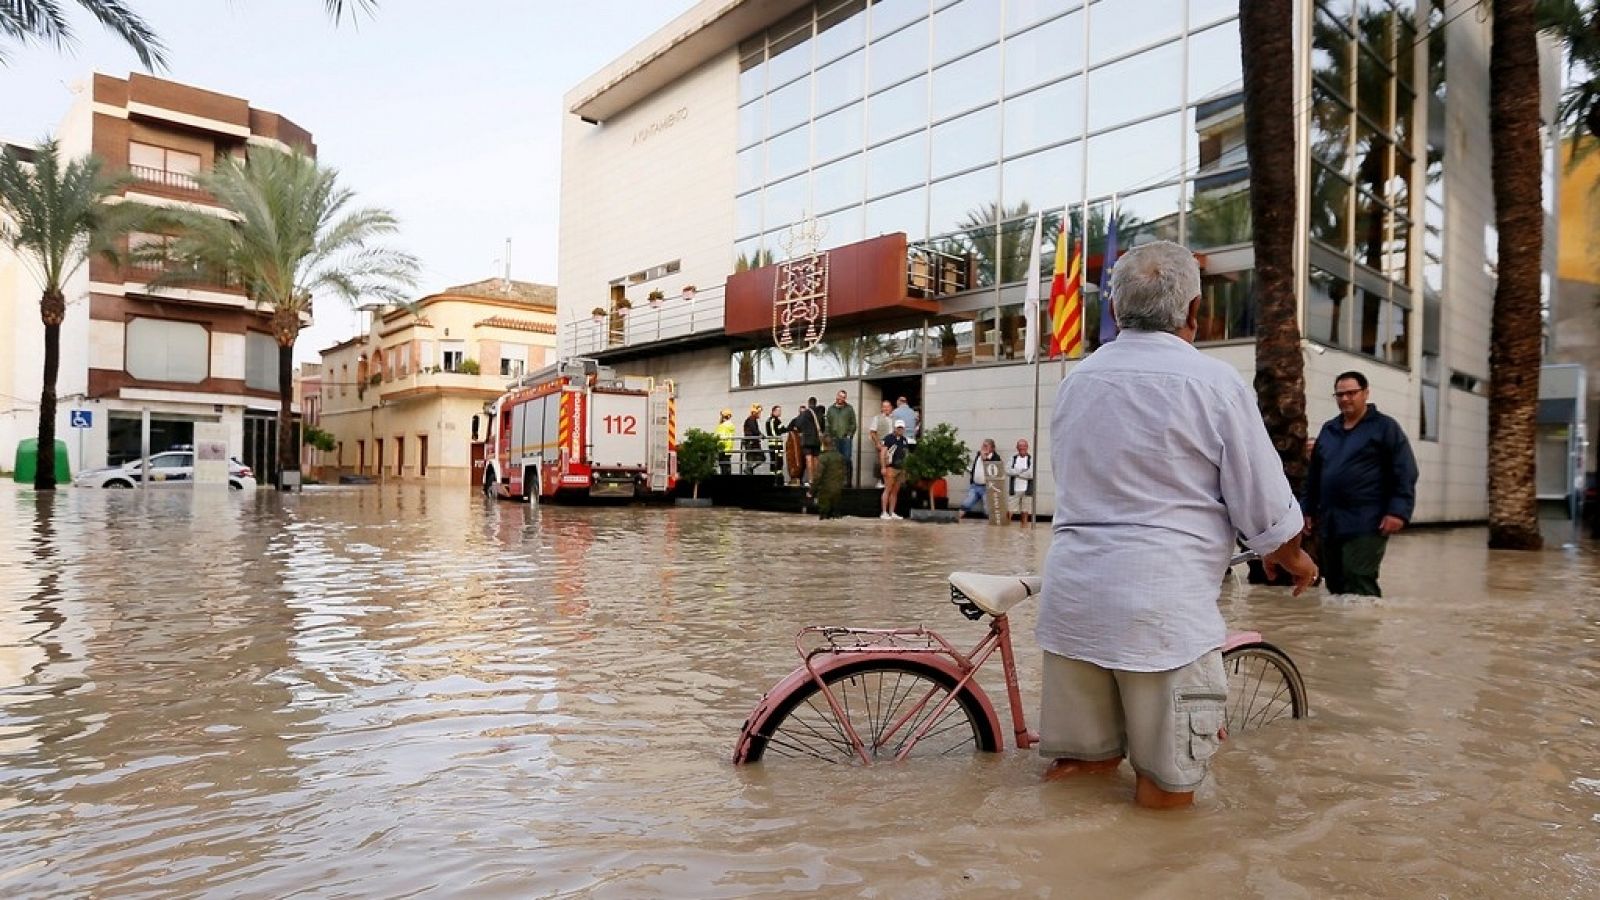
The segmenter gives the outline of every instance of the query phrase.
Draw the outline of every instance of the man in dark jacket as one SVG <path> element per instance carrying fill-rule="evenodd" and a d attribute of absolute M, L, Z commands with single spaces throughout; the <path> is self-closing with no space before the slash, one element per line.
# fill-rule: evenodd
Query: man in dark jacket
<path fill-rule="evenodd" d="M 805 462 L 804 484 L 809 488 L 815 479 L 817 462 L 821 451 L 822 437 L 825 432 L 825 415 L 816 402 L 816 397 L 811 397 L 806 405 L 802 406 L 800 412 L 790 424 L 789 430 L 798 433 Z"/>
<path fill-rule="evenodd" d="M 751 405 L 749 413 L 742 426 L 743 442 L 742 451 L 743 463 L 742 470 L 745 475 L 753 474 L 761 461 L 762 433 L 762 424 L 760 418 L 762 407 L 759 403 Z"/>
<path fill-rule="evenodd" d="M 1418 468 L 1407 438 L 1398 423 L 1368 402 L 1368 381 L 1361 372 L 1352 371 L 1341 374 L 1335 381 L 1335 396 L 1341 415 L 1325 423 L 1315 443 L 1302 504 L 1308 531 L 1314 530 L 1321 538 L 1321 570 L 1330 592 L 1382 596 L 1377 579 L 1389 536 L 1401 530 L 1413 517 Z"/>

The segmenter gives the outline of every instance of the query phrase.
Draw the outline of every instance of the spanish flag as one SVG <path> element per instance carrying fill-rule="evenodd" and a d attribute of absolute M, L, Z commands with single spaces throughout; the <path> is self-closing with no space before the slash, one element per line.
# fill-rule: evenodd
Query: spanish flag
<path fill-rule="evenodd" d="M 1063 214 L 1056 250 L 1050 300 L 1051 340 L 1050 353 L 1052 357 L 1060 355 L 1075 359 L 1082 355 L 1083 333 L 1082 288 L 1082 247 L 1080 242 L 1073 241 L 1069 261 L 1067 246 L 1070 239 L 1068 228 L 1070 216 Z"/>

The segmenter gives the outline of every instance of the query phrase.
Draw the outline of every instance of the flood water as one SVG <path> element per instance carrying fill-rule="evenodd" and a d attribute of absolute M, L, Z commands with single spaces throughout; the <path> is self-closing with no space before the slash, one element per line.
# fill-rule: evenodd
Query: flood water
<path fill-rule="evenodd" d="M 1594 897 L 1600 884 L 1600 552 L 1489 553 L 1480 530 L 1418 531 L 1392 541 L 1380 601 L 1230 585 L 1222 600 L 1229 624 L 1259 629 L 1296 658 L 1310 688 L 1313 716 L 1231 740 L 1192 811 L 1160 815 L 1131 806 L 1132 774 L 1043 786 L 1036 755 L 1013 751 L 964 760 L 788 772 L 729 764 L 738 729 L 761 692 L 795 665 L 792 635 L 802 624 L 932 625 L 962 645 L 983 633 L 949 606 L 943 576 L 954 568 L 1027 572 L 1042 558 L 1049 531 L 646 507 L 593 509 L 492 504 L 468 492 L 385 487 L 312 490 L 298 496 L 67 490 L 43 499 L 9 485 L 0 490 L 0 894 L 9 897 L 532 897 L 959 896 Z M 1029 719 L 1036 719 L 1038 664 L 1031 607 L 1014 613 Z M 997 665 L 985 683 L 1005 716 Z"/>

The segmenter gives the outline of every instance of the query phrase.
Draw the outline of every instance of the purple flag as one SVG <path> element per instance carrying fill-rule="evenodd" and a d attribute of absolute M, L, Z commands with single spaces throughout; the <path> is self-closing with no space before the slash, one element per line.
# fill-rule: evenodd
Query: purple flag
<path fill-rule="evenodd" d="M 1099 286 L 1100 296 L 1100 321 L 1099 344 L 1103 345 L 1116 339 L 1118 331 L 1112 312 L 1111 303 L 1111 281 L 1112 270 L 1118 253 L 1117 240 L 1117 214 L 1113 208 L 1107 230 L 1107 238 Z"/>

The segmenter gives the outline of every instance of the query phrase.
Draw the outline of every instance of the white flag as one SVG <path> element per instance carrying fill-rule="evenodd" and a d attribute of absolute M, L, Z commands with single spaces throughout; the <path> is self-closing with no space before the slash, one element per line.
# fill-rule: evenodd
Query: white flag
<path fill-rule="evenodd" d="M 1028 266 L 1028 279 L 1025 296 L 1026 349 L 1025 358 L 1028 363 L 1033 363 L 1037 355 L 1040 337 L 1039 326 L 1040 304 L 1042 288 L 1040 270 L 1041 263 L 1042 213 L 1036 219 Z"/>

